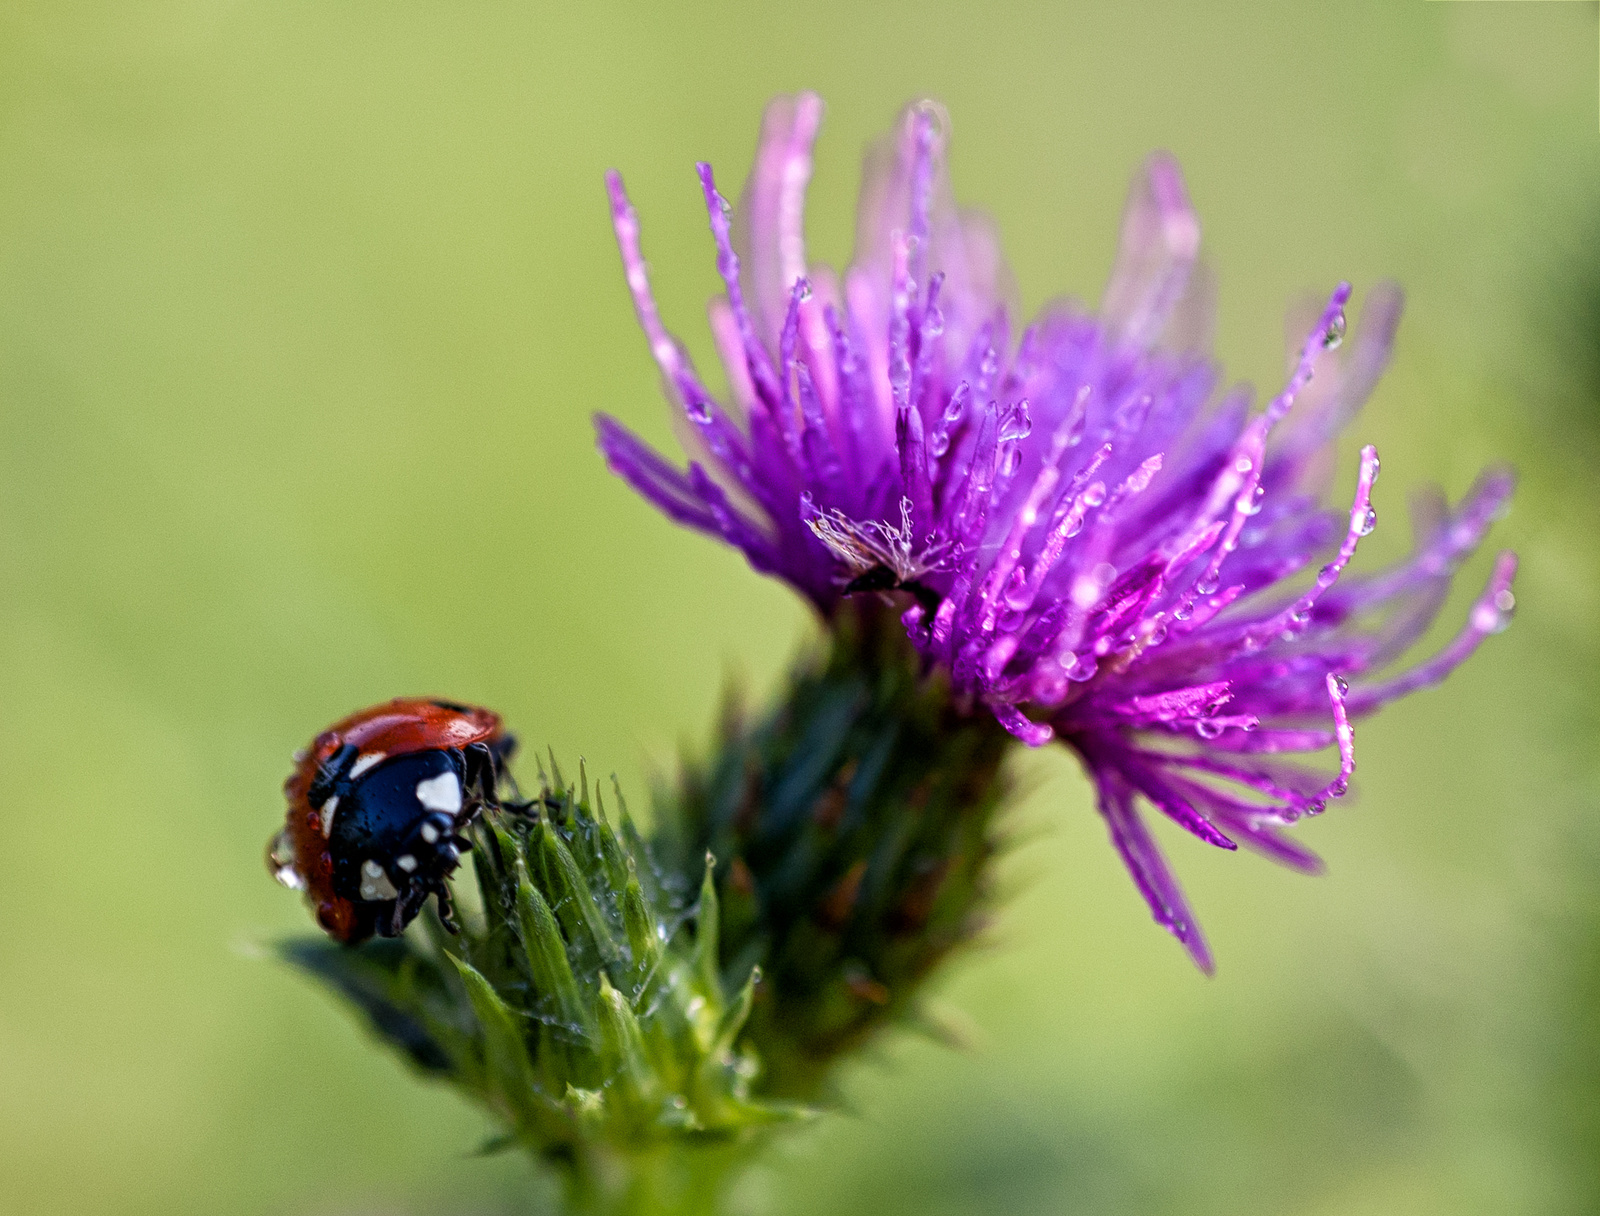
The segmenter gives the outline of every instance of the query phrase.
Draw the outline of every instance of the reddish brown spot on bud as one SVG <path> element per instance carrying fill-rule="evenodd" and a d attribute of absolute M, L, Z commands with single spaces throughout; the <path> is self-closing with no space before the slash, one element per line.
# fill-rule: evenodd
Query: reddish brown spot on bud
<path fill-rule="evenodd" d="M 925 865 L 912 879 L 905 893 L 891 913 L 891 924 L 898 933 L 917 933 L 925 926 L 930 918 L 949 866 L 948 861 Z"/>
<path fill-rule="evenodd" d="M 846 790 L 839 786 L 834 786 L 823 793 L 814 806 L 812 813 L 813 820 L 820 829 L 830 833 L 836 830 L 844 815 L 848 802 Z"/>
<path fill-rule="evenodd" d="M 729 868 L 727 882 L 728 888 L 743 896 L 753 896 L 755 892 L 755 881 L 754 876 L 742 857 L 735 854 Z"/>
<path fill-rule="evenodd" d="M 860 971 L 847 976 L 846 984 L 853 995 L 862 1001 L 881 1006 L 889 1002 L 891 995 L 888 986 Z"/>
<path fill-rule="evenodd" d="M 817 906 L 817 919 L 827 928 L 837 931 L 844 927 L 859 893 L 860 886 L 868 864 L 864 858 L 853 864 L 850 868 L 821 899 Z"/>

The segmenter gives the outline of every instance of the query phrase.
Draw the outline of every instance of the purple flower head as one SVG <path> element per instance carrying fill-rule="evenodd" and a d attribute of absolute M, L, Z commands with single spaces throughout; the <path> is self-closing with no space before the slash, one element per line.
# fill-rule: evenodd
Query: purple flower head
<path fill-rule="evenodd" d="M 1436 491 L 1418 500 L 1411 557 L 1372 575 L 1345 574 L 1360 539 L 1373 530 L 1377 453 L 1364 448 L 1349 507 L 1325 508 L 1334 438 L 1364 402 L 1387 363 L 1402 301 L 1393 285 L 1374 287 L 1349 342 L 1344 342 L 1349 285 L 1337 288 L 1298 351 L 1285 388 L 1257 414 L 1246 388 L 1223 392 L 1209 355 L 1210 281 L 1198 261 L 1200 229 L 1175 162 L 1152 155 L 1133 183 L 1114 268 L 1097 314 L 1067 301 L 1050 305 L 1014 339 L 1009 277 L 991 222 L 953 205 L 944 163 L 946 116 L 929 102 L 913 105 L 867 157 L 853 262 L 841 276 L 806 261 L 802 209 L 822 103 L 808 93 L 771 104 L 739 208 L 726 204 L 707 164 L 698 166 L 726 294 L 711 301 L 710 320 L 733 400 L 715 400 L 657 314 L 639 247 L 637 220 L 616 174 L 608 176 L 613 218 L 634 303 L 672 400 L 687 419 L 692 460 L 681 472 L 606 415 L 597 419 L 600 447 L 612 468 L 674 520 L 720 537 L 809 597 L 826 618 L 851 594 L 899 595 L 908 634 L 926 660 L 946 670 L 956 694 L 1032 746 L 1059 738 L 1082 756 L 1115 844 L 1156 917 L 1207 971 L 1211 954 L 1138 809 L 1144 802 L 1217 848 L 1246 846 L 1313 873 L 1321 863 L 1279 830 L 1346 792 L 1354 764 L 1351 719 L 1442 678 L 1510 619 L 1515 556 L 1502 553 L 1462 632 L 1439 655 L 1397 673 L 1388 670 L 1432 623 L 1459 565 L 1510 501 L 1511 475 L 1491 470 L 1453 510 Z M 1337 749 L 1332 775 L 1283 761 L 1281 756 Z"/>

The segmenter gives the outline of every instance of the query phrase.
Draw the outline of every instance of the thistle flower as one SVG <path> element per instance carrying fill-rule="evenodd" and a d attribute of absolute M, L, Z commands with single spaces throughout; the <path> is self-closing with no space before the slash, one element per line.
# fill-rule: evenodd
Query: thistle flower
<path fill-rule="evenodd" d="M 1284 390 L 1253 415 L 1247 388 L 1223 392 L 1208 353 L 1209 280 L 1198 260 L 1200 229 L 1175 162 L 1157 153 L 1132 183 L 1116 262 L 1097 314 L 1065 301 L 1050 305 L 1013 341 L 1010 279 L 989 220 L 953 206 L 944 162 L 947 122 L 938 106 L 916 103 L 867 157 L 853 264 L 841 275 L 806 262 L 802 206 L 822 103 L 806 93 L 770 105 L 741 205 L 730 209 L 706 164 L 698 166 L 725 293 L 710 303 L 710 323 L 733 399 L 718 402 L 661 321 L 650 292 L 636 218 L 617 174 L 608 175 L 613 218 L 633 301 L 672 402 L 688 422 L 689 468 L 682 472 L 605 415 L 597 418 L 599 445 L 611 468 L 672 519 L 722 539 L 805 595 L 827 621 L 851 595 L 902 596 L 903 625 L 925 664 L 945 671 L 958 701 L 1034 747 L 1058 739 L 1078 753 L 1094 781 L 1112 839 L 1154 915 L 1207 971 L 1211 953 L 1139 812 L 1143 801 L 1215 847 L 1248 846 L 1304 871 L 1321 864 L 1280 829 L 1346 792 L 1354 765 L 1352 719 L 1441 679 L 1510 619 L 1515 557 L 1502 553 L 1461 634 L 1433 659 L 1388 673 L 1434 619 L 1457 568 L 1510 500 L 1510 473 L 1490 470 L 1453 510 L 1434 491 L 1419 499 L 1412 556 L 1377 574 L 1345 574 L 1359 540 L 1375 528 L 1376 451 L 1365 447 L 1348 508 L 1326 508 L 1334 438 L 1365 401 L 1387 363 L 1402 301 L 1393 286 L 1374 287 L 1350 343 L 1344 344 L 1349 285 L 1340 284 L 1298 351 Z M 1285 763 L 1283 753 L 1338 752 L 1332 774 Z"/>

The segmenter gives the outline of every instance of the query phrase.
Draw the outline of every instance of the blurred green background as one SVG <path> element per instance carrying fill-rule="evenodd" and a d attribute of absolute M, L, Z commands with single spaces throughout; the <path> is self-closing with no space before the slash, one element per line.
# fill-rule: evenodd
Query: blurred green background
<path fill-rule="evenodd" d="M 1377 442 L 1385 464 L 1369 557 L 1404 547 L 1406 487 L 1432 479 L 1458 495 L 1486 460 L 1514 459 L 1524 486 L 1494 541 L 1522 551 L 1518 622 L 1443 689 L 1412 698 L 1361 731 L 1360 797 L 1299 831 L 1331 864 L 1319 881 L 1164 835 L 1221 959 L 1209 982 L 1148 919 L 1065 753 L 1038 754 L 992 945 L 960 964 L 940 995 L 974 1027 L 966 1054 L 902 1037 L 851 1074 L 851 1110 L 792 1140 L 740 1193 L 743 1205 L 786 1213 L 1547 1213 L 1600 1211 L 1600 860 L 1594 696 L 1600 597 L 1600 155 L 1594 3 L 1016 4 L 1001 14 L 953 4 L 656 5 L 250 0 L 7 0 L 0 16 L 0 924 L 0 1211 L 22 1213 L 499 1213 L 543 1193 L 522 1160 L 469 1158 L 485 1124 L 451 1095 L 415 1084 L 318 991 L 262 956 L 262 944 L 310 923 L 261 868 L 291 750 L 343 711 L 401 692 L 438 692 L 499 707 L 525 739 L 618 773 L 635 792 L 708 722 L 726 671 L 767 689 L 809 626 L 796 600 L 712 544 L 672 529 L 607 475 L 593 450 L 588 415 L 603 407 L 664 442 L 670 430 L 616 264 L 600 174 L 620 166 L 640 207 L 664 312 L 702 357 L 714 268 L 691 164 L 710 158 L 730 190 L 743 177 L 768 95 L 812 86 L 829 101 L 808 223 L 816 257 L 846 259 L 860 150 L 909 97 L 933 93 L 952 108 L 957 196 L 997 215 L 1029 310 L 1061 290 L 1095 299 L 1109 267 L 1127 176 L 1149 148 L 1170 147 L 1184 162 L 1222 288 L 1218 350 L 1230 373 L 1272 388 L 1282 373 L 1284 309 L 1304 292 L 1398 276 L 1411 301 L 1394 368 L 1346 443 Z M 1452 630 L 1487 566 L 1481 554 L 1447 615 Z"/>

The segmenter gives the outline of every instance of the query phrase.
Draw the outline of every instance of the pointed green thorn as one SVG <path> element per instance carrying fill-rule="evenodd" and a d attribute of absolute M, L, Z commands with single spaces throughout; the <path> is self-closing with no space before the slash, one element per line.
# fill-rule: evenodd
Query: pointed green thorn
<path fill-rule="evenodd" d="M 577 860 L 557 830 L 542 819 L 534 830 L 539 851 L 539 867 L 567 940 L 575 945 L 586 944 L 595 954 L 601 964 L 608 965 L 620 955 L 620 947 L 609 924 L 597 903 L 593 889 Z"/>
<path fill-rule="evenodd" d="M 705 857 L 705 868 L 696 915 L 697 924 L 694 952 L 694 964 L 702 993 L 707 999 L 720 1001 L 721 988 L 719 950 L 719 906 L 714 879 L 715 857 L 708 851 Z"/>
<path fill-rule="evenodd" d="M 519 857 L 517 861 L 517 901 L 520 926 L 530 974 L 539 993 L 553 1002 L 555 1012 L 562 1021 L 573 1027 L 584 1029 L 589 1027 L 588 1009 L 580 996 L 557 921 L 544 895 L 533 885 Z"/>
<path fill-rule="evenodd" d="M 626 1101 L 648 1102 L 655 1075 L 647 1057 L 643 1036 L 637 1020 L 627 998 L 610 984 L 602 974 L 599 994 L 596 1003 L 596 1020 L 600 1030 L 601 1062 L 606 1084 L 617 1086 Z"/>

